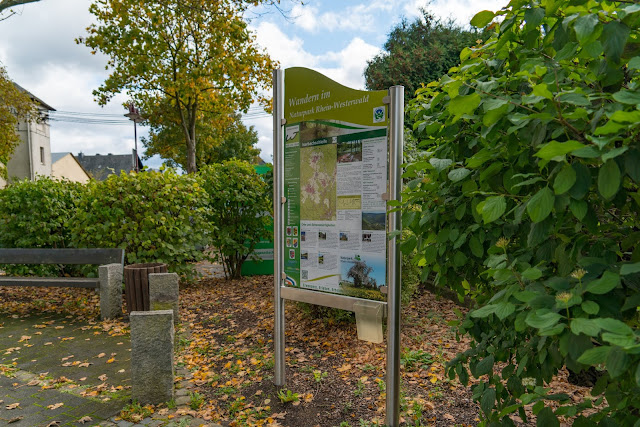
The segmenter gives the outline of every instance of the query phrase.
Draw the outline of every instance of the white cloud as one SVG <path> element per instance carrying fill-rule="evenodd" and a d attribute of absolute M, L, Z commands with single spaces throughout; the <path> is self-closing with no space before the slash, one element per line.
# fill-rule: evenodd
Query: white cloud
<path fill-rule="evenodd" d="M 337 67 L 319 69 L 317 70 L 324 73 L 333 79 L 344 85 L 358 89 L 364 89 L 364 76 L 363 76 L 367 61 L 371 59 L 378 54 L 382 50 L 380 48 L 369 44 L 356 36 L 343 50 L 336 52 L 329 52 L 323 55 L 321 59 L 335 62 Z"/>
<path fill-rule="evenodd" d="M 305 51 L 303 46 L 304 42 L 301 38 L 295 36 L 291 37 L 284 34 L 280 28 L 274 24 L 269 22 L 262 22 L 254 29 L 257 43 L 266 49 L 271 58 L 280 62 L 280 68 L 287 68 L 293 66 L 300 66 L 300 64 L 310 64 L 307 66 L 312 67 L 317 65 L 318 58 Z"/>
<path fill-rule="evenodd" d="M 478 11 L 487 10 L 495 11 L 499 10 L 509 2 L 505 0 L 412 0 L 405 4 L 403 9 L 408 17 L 414 17 L 421 16 L 420 9 L 424 8 L 438 17 L 444 19 L 452 19 L 458 24 L 462 26 L 468 26 L 471 19 Z"/>
<path fill-rule="evenodd" d="M 371 12 L 379 7 L 361 4 L 348 7 L 343 10 L 320 12 L 319 8 L 314 6 L 296 4 L 292 9 L 291 16 L 295 25 L 306 31 L 313 33 L 327 32 L 346 31 L 371 32 L 375 30 L 375 17 Z"/>

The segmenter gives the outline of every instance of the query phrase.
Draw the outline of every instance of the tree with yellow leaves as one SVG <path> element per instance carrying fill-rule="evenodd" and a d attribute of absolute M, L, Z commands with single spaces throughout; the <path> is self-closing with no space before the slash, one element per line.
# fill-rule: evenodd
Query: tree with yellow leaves
<path fill-rule="evenodd" d="M 190 173 L 197 172 L 197 123 L 206 117 L 222 130 L 233 121 L 236 113 L 246 111 L 254 99 L 266 102 L 258 96 L 259 90 L 268 88 L 271 83 L 271 73 L 274 63 L 256 44 L 242 16 L 248 5 L 258 5 L 261 1 L 223 0 L 96 0 L 89 9 L 99 22 L 87 28 L 88 37 L 76 40 L 92 49 L 92 53 L 101 52 L 109 57 L 107 68 L 112 72 L 100 88 L 93 92 L 99 105 L 105 105 L 118 93 L 125 92 L 143 112 L 156 112 L 143 118 L 153 127 L 174 126 L 177 121 L 184 137 L 187 155 L 186 170 Z M 171 108 L 158 108 L 159 104 L 167 102 Z"/>

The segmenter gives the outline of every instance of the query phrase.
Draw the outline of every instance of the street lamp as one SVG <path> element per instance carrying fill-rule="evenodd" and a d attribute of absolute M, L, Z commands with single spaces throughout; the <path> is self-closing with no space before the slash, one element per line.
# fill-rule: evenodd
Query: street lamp
<path fill-rule="evenodd" d="M 134 168 L 136 172 L 139 172 L 138 163 L 137 137 L 137 131 L 136 124 L 142 122 L 143 120 L 140 114 L 138 109 L 133 102 L 132 102 L 127 105 L 129 112 L 123 116 L 127 117 L 134 122 L 134 142 L 135 146 L 134 150 L 135 154 L 134 161 Z"/>

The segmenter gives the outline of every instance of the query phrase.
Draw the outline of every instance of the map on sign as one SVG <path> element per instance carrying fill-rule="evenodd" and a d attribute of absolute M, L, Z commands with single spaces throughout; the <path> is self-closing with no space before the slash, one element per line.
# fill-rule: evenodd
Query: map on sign
<path fill-rule="evenodd" d="M 344 87 L 320 74 L 302 67 L 285 70 L 285 108 L 284 193 L 287 201 L 284 211 L 284 270 L 287 276 L 285 285 L 379 300 L 385 299 L 379 288 L 386 285 L 386 203 L 382 195 L 387 192 L 388 169 L 387 164 L 387 112 L 382 100 L 387 91 L 364 92 Z"/>

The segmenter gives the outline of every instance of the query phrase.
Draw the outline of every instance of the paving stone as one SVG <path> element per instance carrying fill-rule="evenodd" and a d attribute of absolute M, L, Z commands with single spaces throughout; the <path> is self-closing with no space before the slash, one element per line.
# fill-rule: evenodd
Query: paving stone
<path fill-rule="evenodd" d="M 175 402 L 177 406 L 182 406 L 187 405 L 189 404 L 191 400 L 189 396 L 180 396 L 175 398 Z"/>
<path fill-rule="evenodd" d="M 184 388 L 179 388 L 181 389 L 176 390 L 175 395 L 177 397 L 184 396 L 188 395 L 188 390 Z"/>

